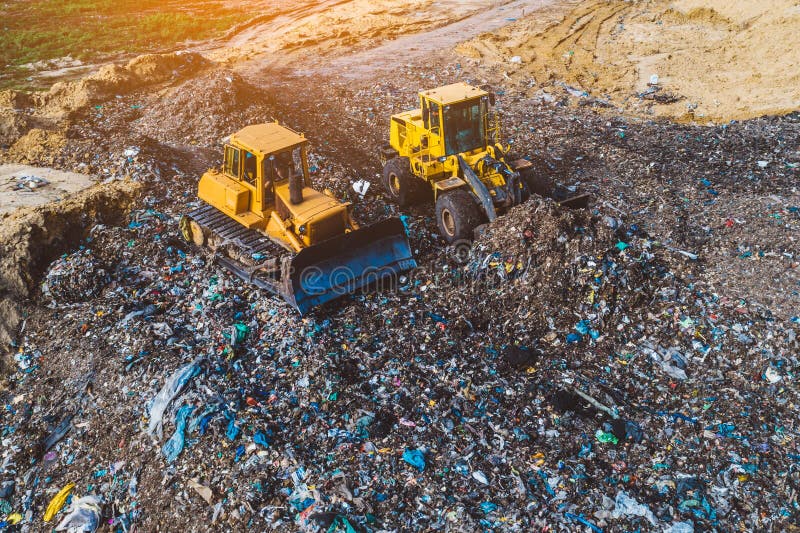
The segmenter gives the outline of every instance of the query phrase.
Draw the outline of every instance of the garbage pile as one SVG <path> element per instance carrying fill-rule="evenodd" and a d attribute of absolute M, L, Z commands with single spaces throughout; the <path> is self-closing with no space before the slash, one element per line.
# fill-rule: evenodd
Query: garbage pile
<path fill-rule="evenodd" d="M 122 227 L 94 226 L 83 250 L 57 260 L 50 272 L 69 272 L 78 288 L 83 264 L 101 266 L 109 276 L 79 297 L 31 309 L 14 350 L 14 370 L 1 394 L 0 524 L 10 530 L 44 531 L 60 524 L 89 531 L 243 530 L 308 531 L 619 531 L 791 530 L 800 518 L 800 451 L 797 422 L 797 318 L 758 303 L 760 294 L 743 285 L 733 294 L 706 272 L 738 269 L 735 259 L 760 268 L 773 258 L 740 259 L 723 215 L 748 222 L 791 254 L 792 186 L 798 119 L 764 119 L 756 132 L 748 124 L 708 129 L 612 119 L 587 110 L 499 94 L 518 149 L 563 182 L 580 182 L 598 198 L 591 211 L 569 211 L 536 197 L 486 227 L 471 248 L 444 248 L 430 210 L 419 206 L 402 214 L 420 268 L 378 291 L 357 294 L 299 318 L 288 306 L 215 267 L 212 258 L 181 240 L 177 221 L 193 198 L 194 160 L 162 145 L 126 139 L 97 159 L 126 157 L 123 167 L 147 183 L 148 194 Z M 331 101 L 377 102 L 374 108 L 353 107 L 347 119 L 324 107 L 307 115 L 318 120 L 313 180 L 344 198 L 358 178 L 372 183 L 355 207 L 356 218 L 370 222 L 393 211 L 381 198 L 365 154 L 328 140 L 361 128 L 377 139 L 385 111 L 424 82 L 416 79 L 394 88 L 379 84 L 329 91 Z M 117 128 L 139 94 L 108 104 L 91 119 L 100 132 Z M 738 194 L 757 196 L 770 188 L 780 219 L 759 214 L 768 204 L 732 201 Z M 776 151 L 766 169 L 757 166 L 767 148 Z M 315 87 L 297 87 L 290 97 L 300 99 Z"/>
<path fill-rule="evenodd" d="M 188 144 L 218 149 L 223 138 L 249 124 L 270 120 L 270 98 L 263 91 L 251 85 L 235 72 L 223 70 L 215 70 L 170 88 L 158 98 L 140 104 L 140 117 L 134 121 L 133 126 L 138 132 L 163 142 L 177 145 Z"/>
<path fill-rule="evenodd" d="M 83 249 L 70 254 L 65 254 L 50 265 L 42 285 L 42 294 L 57 302 L 64 303 L 85 301 L 96 296 L 110 280 L 110 276 L 93 255 L 90 249 Z"/>
<path fill-rule="evenodd" d="M 496 222 L 464 256 L 445 249 L 399 283 L 398 290 L 356 295 L 348 302 L 300 320 L 289 307 L 214 269 L 207 257 L 179 241 L 175 214 L 161 213 L 157 204 L 133 214 L 128 228 L 96 228 L 90 245 L 101 258 L 117 243 L 125 245 L 99 297 L 56 309 L 29 326 L 41 335 L 23 335 L 6 404 L 2 487 L 4 520 L 41 527 L 44 509 L 62 522 L 77 511 L 90 524 L 111 524 L 111 530 L 168 528 L 167 516 L 197 527 L 326 530 L 529 530 L 543 528 L 702 530 L 730 524 L 758 528 L 787 524 L 798 513 L 793 495 L 800 479 L 794 410 L 797 339 L 792 328 L 776 323 L 762 310 L 716 295 L 674 273 L 671 264 L 692 260 L 661 248 L 636 226 L 607 212 L 566 212 L 546 200 L 532 200 Z M 410 226 L 412 240 L 429 238 L 424 224 Z M 62 390 L 52 401 L 40 396 L 57 380 Z M 55 349 L 62 350 L 60 366 L 47 361 Z M 82 335 L 65 339 L 56 332 L 77 330 Z M 170 510 L 161 513 L 145 502 L 159 502 Z M 89 253 L 79 251 L 70 261 L 87 260 Z M 58 496 L 72 482 L 67 498 Z"/>

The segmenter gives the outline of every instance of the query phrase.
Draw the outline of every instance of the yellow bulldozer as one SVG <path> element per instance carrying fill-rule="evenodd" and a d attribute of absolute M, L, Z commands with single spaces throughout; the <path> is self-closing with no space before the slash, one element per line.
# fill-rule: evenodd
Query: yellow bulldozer
<path fill-rule="evenodd" d="M 509 148 L 501 145 L 499 115 L 491 109 L 496 100 L 491 92 L 463 83 L 457 83 L 419 92 L 420 108 L 390 116 L 390 143 L 381 148 L 380 155 L 383 166 L 382 183 L 389 197 L 400 206 L 411 204 L 426 189 L 432 189 L 438 226 L 441 235 L 449 243 L 473 239 L 475 228 L 487 221 L 494 221 L 498 215 L 526 200 L 533 193 L 554 198 L 563 206 L 575 208 L 586 207 L 590 196 L 586 194 L 573 194 L 565 188 L 556 186 L 551 180 L 534 172 L 532 163 L 526 159 L 509 157 Z"/>
<path fill-rule="evenodd" d="M 182 236 L 190 243 L 211 249 L 220 264 L 244 280 L 280 296 L 302 314 L 313 307 L 372 284 L 387 282 L 406 270 L 416 267 L 402 222 L 395 217 L 361 229 L 350 216 L 350 205 L 312 188 L 307 157 L 308 141 L 304 136 L 276 122 L 248 126 L 226 138 L 222 168 L 208 170 L 199 181 L 198 194 L 201 206 L 180 218 Z"/>

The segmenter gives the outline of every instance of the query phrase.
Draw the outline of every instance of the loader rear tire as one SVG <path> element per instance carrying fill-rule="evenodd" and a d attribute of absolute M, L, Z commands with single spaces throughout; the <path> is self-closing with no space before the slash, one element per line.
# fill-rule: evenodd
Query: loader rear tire
<path fill-rule="evenodd" d="M 473 241 L 475 228 L 483 222 L 482 213 L 469 192 L 462 188 L 440 195 L 436 202 L 436 217 L 441 236 L 450 244 L 460 241 Z"/>
<path fill-rule="evenodd" d="M 401 207 L 406 206 L 412 203 L 415 190 L 415 180 L 417 179 L 411 172 L 409 158 L 404 158 L 396 157 L 389 160 L 383 168 L 383 178 L 382 182 L 385 190 L 392 201 Z"/>

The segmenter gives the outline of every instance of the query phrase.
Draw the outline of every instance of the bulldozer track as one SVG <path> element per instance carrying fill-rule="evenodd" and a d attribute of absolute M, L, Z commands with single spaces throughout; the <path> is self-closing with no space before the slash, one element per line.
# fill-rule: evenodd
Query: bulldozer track
<path fill-rule="evenodd" d="M 275 255 L 276 247 L 269 238 L 255 230 L 246 228 L 221 211 L 206 203 L 202 203 L 200 207 L 188 213 L 189 217 L 199 224 L 203 229 L 211 234 L 219 241 L 218 246 L 229 244 L 237 247 L 239 251 L 252 257 L 259 255 L 267 257 Z"/>

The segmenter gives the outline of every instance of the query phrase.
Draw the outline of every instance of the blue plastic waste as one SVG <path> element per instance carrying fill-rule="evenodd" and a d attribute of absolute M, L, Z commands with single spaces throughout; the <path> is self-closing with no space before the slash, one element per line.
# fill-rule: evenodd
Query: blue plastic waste
<path fill-rule="evenodd" d="M 183 405 L 178 411 L 176 415 L 176 429 L 174 433 L 161 449 L 166 459 L 167 463 L 171 463 L 175 461 L 182 451 L 185 443 L 185 438 L 184 434 L 187 423 L 187 419 L 194 409 L 194 406 L 188 405 Z"/>
<path fill-rule="evenodd" d="M 162 433 L 163 415 L 171 402 L 192 378 L 199 374 L 200 370 L 200 357 L 176 370 L 167 380 L 159 392 L 153 400 L 150 410 L 150 418 L 148 426 L 148 434 L 152 435 L 156 435 L 161 439 Z"/>
<path fill-rule="evenodd" d="M 253 437 L 253 439 L 254 443 L 258 444 L 266 448 L 269 447 L 269 442 L 265 434 L 264 433 L 259 431 L 259 432 L 255 433 Z"/>
<path fill-rule="evenodd" d="M 403 454 L 402 457 L 404 461 L 416 468 L 421 472 L 426 468 L 424 453 L 417 449 L 406 449 Z"/>

